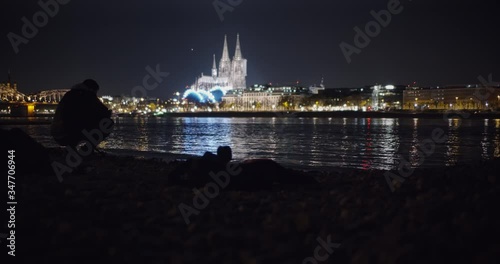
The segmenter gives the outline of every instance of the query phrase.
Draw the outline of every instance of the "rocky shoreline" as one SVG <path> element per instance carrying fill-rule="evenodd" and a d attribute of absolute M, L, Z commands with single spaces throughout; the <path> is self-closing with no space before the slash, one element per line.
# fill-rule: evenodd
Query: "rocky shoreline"
<path fill-rule="evenodd" d="M 63 260 L 69 263 L 77 263 L 89 259 L 109 259 L 118 263 L 136 263 L 153 259 L 160 263 L 315 263 L 304 259 L 314 256 L 315 249 L 326 241 L 337 245 L 328 251 L 319 251 L 322 256 L 327 256 L 325 263 L 497 263 L 500 257 L 498 205 L 500 201 L 499 178 L 500 160 L 438 169 L 417 169 L 391 192 L 384 176 L 384 171 L 345 169 L 329 172 L 303 173 L 317 182 L 308 184 L 284 183 L 273 184 L 268 188 L 245 190 L 222 188 L 203 208 L 195 207 L 193 186 L 176 183 L 170 177 L 180 162 L 166 162 L 155 159 L 92 155 L 86 162 L 88 169 L 84 172 L 64 175 L 62 183 L 55 176 L 27 175 L 18 184 L 19 195 L 17 252 L 19 257 L 40 260 Z M 181 203 L 198 211 L 190 215 L 188 225 L 180 209 Z M 57 161 L 64 161 L 63 151 L 51 149 L 51 158 Z M 201 187 L 196 190 L 202 193 L 208 190 Z"/>

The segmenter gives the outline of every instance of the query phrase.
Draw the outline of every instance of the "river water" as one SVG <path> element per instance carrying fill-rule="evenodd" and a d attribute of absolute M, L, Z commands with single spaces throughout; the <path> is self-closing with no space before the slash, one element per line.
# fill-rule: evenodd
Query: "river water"
<path fill-rule="evenodd" d="M 450 166 L 459 163 L 468 163 L 500 157 L 500 119 L 464 119 L 380 118 L 199 118 L 177 118 L 138 117 L 140 118 L 117 118 L 113 133 L 100 147 L 112 153 L 169 159 L 183 157 L 187 155 L 201 155 L 206 151 L 215 151 L 219 145 L 232 146 L 234 159 L 270 158 L 291 167 L 316 170 L 326 170 L 337 167 L 355 168 L 394 169 L 401 157 L 410 162 L 413 166 L 428 167 Z M 18 125 L 38 141 L 49 148 L 57 145 L 49 135 L 49 125 Z M 432 140 L 432 131 L 442 131 L 446 137 L 446 141 L 436 143 L 433 151 L 421 152 L 424 140 Z"/>

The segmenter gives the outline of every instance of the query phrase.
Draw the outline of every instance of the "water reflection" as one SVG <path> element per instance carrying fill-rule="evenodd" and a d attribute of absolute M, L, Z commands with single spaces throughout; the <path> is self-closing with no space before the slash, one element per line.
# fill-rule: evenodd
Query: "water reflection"
<path fill-rule="evenodd" d="M 373 162 L 371 158 L 373 156 L 371 155 L 372 149 L 372 140 L 373 140 L 370 132 L 371 118 L 367 118 L 365 128 L 366 126 L 365 137 L 365 143 L 363 157 L 364 155 L 362 162 L 361 167 L 362 165 L 363 170 L 367 170 L 371 168 L 371 165 Z"/>
<path fill-rule="evenodd" d="M 425 159 L 425 157 L 421 157 L 420 155 L 419 146 L 418 123 L 419 119 L 414 117 L 413 122 L 412 144 L 411 146 L 409 154 L 409 161 L 412 166 L 415 167 L 419 166 L 421 162 L 421 159 Z"/>
<path fill-rule="evenodd" d="M 494 150 L 493 157 L 497 158 L 500 157 L 500 119 L 496 119 L 495 122 L 495 127 L 494 140 L 493 142 L 494 146 Z"/>
<path fill-rule="evenodd" d="M 390 170 L 396 163 L 396 158 L 397 152 L 400 146 L 399 130 L 399 126 L 398 119 L 393 119 L 383 118 L 382 121 L 382 129 L 379 135 L 379 147 L 383 154 L 373 157 L 375 164 L 379 164 L 379 169 L 385 169 Z"/>
<path fill-rule="evenodd" d="M 460 136 L 459 129 L 461 125 L 462 121 L 459 119 L 448 119 L 448 132 L 447 134 L 448 138 L 446 144 L 445 160 L 445 164 L 448 166 L 456 165 L 458 160 L 459 153 L 460 147 Z"/>
<path fill-rule="evenodd" d="M 446 120 L 375 118 L 117 118 L 113 133 L 100 147 L 104 149 L 128 151 L 133 155 L 136 151 L 151 153 L 202 155 L 206 151 L 215 151 L 220 144 L 232 146 L 234 158 L 239 160 L 251 158 L 270 158 L 284 164 L 303 168 L 326 169 L 333 167 L 351 167 L 363 169 L 394 169 L 397 163 L 398 157 L 401 153 L 414 167 L 425 161 L 421 166 L 430 167 L 449 165 L 500 156 L 500 119 L 490 120 L 466 120 L 452 119 Z M 437 128 L 442 129 L 447 136 L 447 141 L 436 145 L 435 152 L 423 158 L 421 150 L 423 140 L 431 139 L 432 131 Z M 56 146 L 49 133 L 49 125 L 31 125 L 22 127 L 41 143 L 47 146 Z"/>
<path fill-rule="evenodd" d="M 481 155 L 482 159 L 489 159 L 488 151 L 488 147 L 492 144 L 490 144 L 489 135 L 488 130 L 489 132 L 489 121 L 490 120 L 486 119 L 484 121 L 484 129 L 482 134 L 482 138 L 480 143 L 481 147 Z"/>
<path fill-rule="evenodd" d="M 213 118 L 185 118 L 181 127 L 181 133 L 180 142 L 174 143 L 177 144 L 182 145 L 182 148 L 176 150 L 188 154 L 201 155 L 206 151 L 211 151 L 215 152 L 218 146 L 223 145 L 230 145 L 231 126 L 227 124 L 227 120 L 221 120 Z M 242 137 L 245 138 L 250 137 L 254 134 L 252 133 Z"/>

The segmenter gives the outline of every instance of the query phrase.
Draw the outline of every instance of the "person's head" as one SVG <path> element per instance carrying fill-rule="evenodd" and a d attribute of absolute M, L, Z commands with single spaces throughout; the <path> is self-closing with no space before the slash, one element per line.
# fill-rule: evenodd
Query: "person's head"
<path fill-rule="evenodd" d="M 232 157 L 232 151 L 230 147 L 228 146 L 219 146 L 217 150 L 217 155 L 219 158 L 223 163 L 227 163 L 231 161 Z"/>
<path fill-rule="evenodd" d="M 98 89 L 99 91 L 99 86 L 95 80 L 92 79 L 88 79 L 83 82 L 83 83 L 88 89 L 96 93 L 97 93 Z"/>

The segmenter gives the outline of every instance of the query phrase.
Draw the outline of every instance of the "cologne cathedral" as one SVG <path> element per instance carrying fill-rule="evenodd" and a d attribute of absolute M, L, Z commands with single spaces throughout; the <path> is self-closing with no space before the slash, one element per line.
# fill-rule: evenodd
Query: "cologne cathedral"
<path fill-rule="evenodd" d="M 229 56 L 227 40 L 227 36 L 225 36 L 222 57 L 219 62 L 219 66 L 217 69 L 215 54 L 213 57 L 213 66 L 211 72 L 211 76 L 203 75 L 197 78 L 194 84 L 190 87 L 192 91 L 206 91 L 208 92 L 214 89 L 218 88 L 226 92 L 233 89 L 242 89 L 246 88 L 247 64 L 247 60 L 243 58 L 240 45 L 239 34 L 237 36 L 235 53 L 232 61 Z"/>

